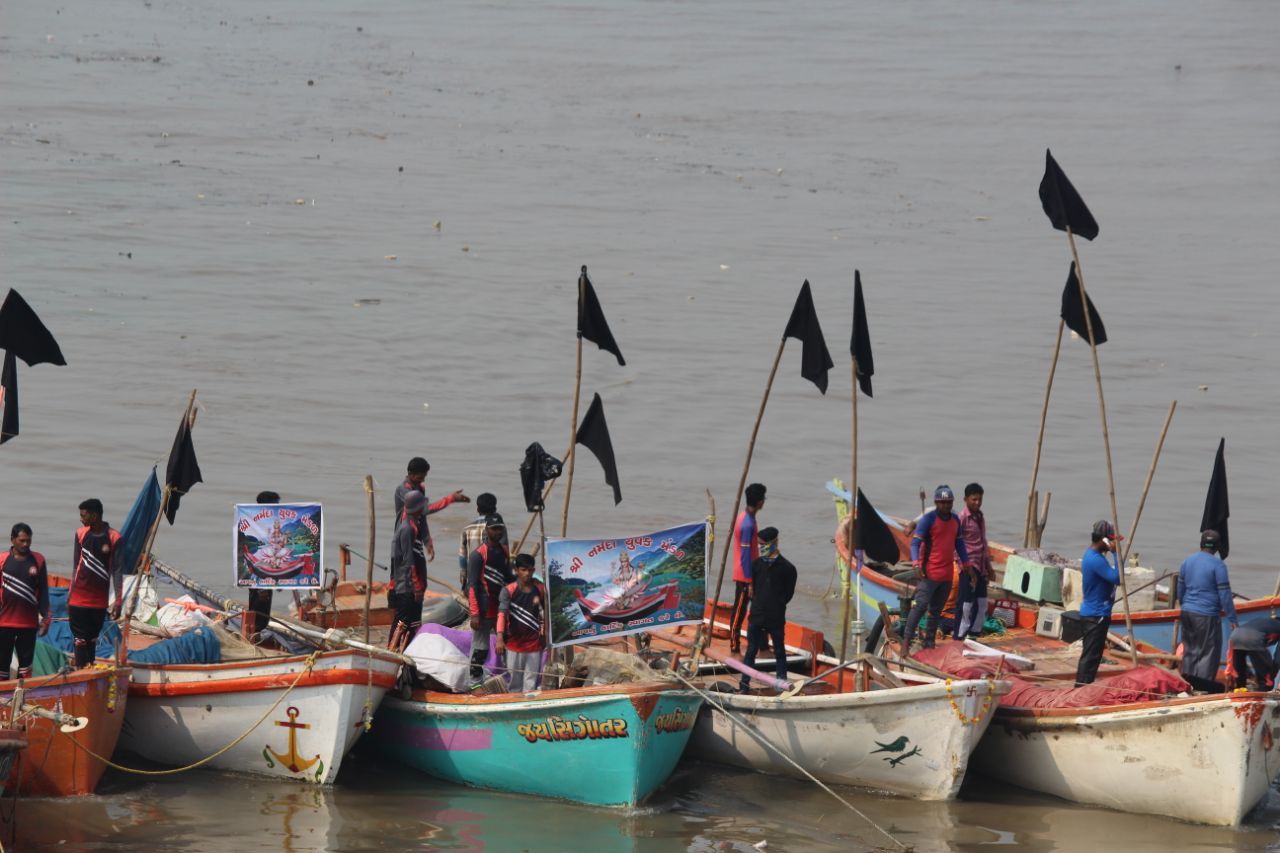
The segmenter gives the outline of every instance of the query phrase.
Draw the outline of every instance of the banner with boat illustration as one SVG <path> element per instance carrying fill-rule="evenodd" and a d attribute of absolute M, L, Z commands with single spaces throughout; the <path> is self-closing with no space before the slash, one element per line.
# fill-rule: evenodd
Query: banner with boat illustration
<path fill-rule="evenodd" d="M 323 539 L 322 506 L 316 503 L 236 504 L 233 539 L 236 586 L 243 588 L 275 589 L 284 588 L 319 588 L 323 575 Z"/>
<path fill-rule="evenodd" d="M 707 537 L 705 521 L 654 532 L 621 538 L 571 539 L 547 539 L 552 646 L 564 646 L 587 642 L 600 637 L 630 634 L 661 627 L 700 622 L 704 610 Z"/>

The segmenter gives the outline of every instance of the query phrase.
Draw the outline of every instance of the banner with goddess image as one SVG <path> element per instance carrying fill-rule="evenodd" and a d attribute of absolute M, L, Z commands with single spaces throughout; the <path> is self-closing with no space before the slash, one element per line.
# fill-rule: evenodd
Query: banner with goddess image
<path fill-rule="evenodd" d="M 294 588 L 315 589 L 320 587 L 323 575 L 323 534 L 321 505 L 315 503 L 235 504 L 234 548 L 235 582 L 237 587 L 265 589 Z"/>
<path fill-rule="evenodd" d="M 630 634 L 661 627 L 700 623 L 704 613 L 707 536 L 705 521 L 646 534 L 621 538 L 547 539 L 547 550 L 551 623 L 551 646 L 564 646 L 587 642 L 599 637 Z"/>

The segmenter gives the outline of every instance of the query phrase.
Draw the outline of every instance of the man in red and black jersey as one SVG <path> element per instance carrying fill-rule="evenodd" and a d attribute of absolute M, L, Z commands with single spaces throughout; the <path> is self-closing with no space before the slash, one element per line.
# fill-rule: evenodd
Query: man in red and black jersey
<path fill-rule="evenodd" d="M 91 666 L 94 660 L 98 638 L 107 615 L 110 590 L 114 587 L 115 603 L 110 610 L 113 618 L 119 617 L 122 594 L 122 566 L 113 565 L 113 557 L 119 546 L 120 534 L 103 521 L 103 503 L 97 499 L 87 499 L 78 506 L 82 525 L 74 535 L 72 579 L 68 597 L 68 616 L 74 643 L 75 667 L 80 668 Z"/>
<path fill-rule="evenodd" d="M 486 541 L 469 556 L 466 588 L 470 609 L 470 626 L 472 630 L 471 663 L 470 671 L 472 690 L 481 687 L 484 676 L 484 666 L 489 647 L 489 635 L 496 629 L 501 591 L 513 578 L 509 563 L 509 549 L 503 542 L 505 526 L 502 516 L 495 512 L 486 518 Z"/>
<path fill-rule="evenodd" d="M 16 523 L 11 530 L 11 550 L 0 554 L 0 681 L 10 678 L 10 665 L 15 649 L 18 656 L 18 678 L 30 677 L 37 633 L 44 636 L 49 626 L 49 601 L 46 562 L 42 554 L 30 550 L 32 530 L 26 523 Z"/>
<path fill-rule="evenodd" d="M 544 625 L 545 587 L 533 577 L 535 562 L 531 554 L 521 553 L 515 557 L 515 572 L 517 580 L 503 587 L 500 594 L 497 622 L 497 653 L 505 658 L 505 665 L 511 677 L 510 688 L 511 693 L 537 690 L 541 676 L 543 653 L 545 648 Z"/>

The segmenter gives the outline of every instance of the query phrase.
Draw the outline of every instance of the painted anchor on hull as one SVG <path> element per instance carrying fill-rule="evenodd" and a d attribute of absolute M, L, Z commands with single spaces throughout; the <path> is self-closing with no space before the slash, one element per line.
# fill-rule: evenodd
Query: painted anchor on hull
<path fill-rule="evenodd" d="M 290 722 L 274 721 L 276 726 L 288 728 L 288 751 L 284 754 L 279 753 L 267 746 L 263 754 L 269 753 L 288 769 L 295 773 L 299 773 L 309 769 L 320 762 L 320 754 L 310 759 L 305 759 L 297 752 L 297 730 L 302 729 L 310 729 L 311 725 L 296 722 L 300 712 L 296 706 L 289 706 L 286 712 Z M 271 764 L 270 757 L 267 762 Z"/>

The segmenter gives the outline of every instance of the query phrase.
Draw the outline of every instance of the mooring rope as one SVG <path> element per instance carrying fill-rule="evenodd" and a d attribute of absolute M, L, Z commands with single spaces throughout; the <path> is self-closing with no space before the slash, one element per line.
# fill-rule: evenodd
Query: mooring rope
<path fill-rule="evenodd" d="M 678 671 L 675 676 L 687 686 L 700 694 L 707 703 L 725 715 L 734 725 L 739 727 L 767 749 L 773 752 L 787 762 L 811 781 L 890 840 L 902 850 L 914 849 L 900 841 L 866 814 L 850 803 L 786 754 L 779 748 L 750 726 L 738 719 L 733 713 L 688 679 Z"/>
<path fill-rule="evenodd" d="M 239 744 L 271 716 L 283 701 L 298 685 L 306 674 L 311 673 L 320 652 L 313 652 L 306 660 L 302 669 L 289 687 L 285 689 L 272 705 L 251 727 L 221 749 L 186 766 L 161 770 L 146 770 L 120 765 L 95 753 L 86 746 L 70 736 L 70 733 L 64 733 L 75 746 L 107 766 L 120 771 L 145 776 L 168 776 L 198 768 L 224 754 Z"/>

